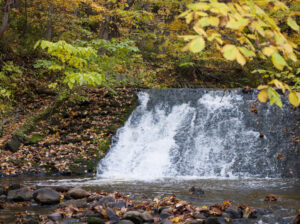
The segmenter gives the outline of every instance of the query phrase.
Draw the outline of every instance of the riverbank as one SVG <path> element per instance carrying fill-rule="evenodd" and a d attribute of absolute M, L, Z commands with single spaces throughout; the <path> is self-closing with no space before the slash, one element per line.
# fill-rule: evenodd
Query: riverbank
<path fill-rule="evenodd" d="M 11 176 L 22 176 L 31 175 L 35 176 L 56 175 L 62 175 L 66 176 L 75 175 L 91 175 L 95 173 L 98 161 L 103 157 L 111 142 L 111 138 L 115 133 L 119 127 L 123 125 L 130 114 L 137 104 L 137 99 L 136 94 L 137 88 L 129 87 L 125 88 L 115 88 L 114 92 L 105 88 L 86 88 L 82 91 L 80 100 L 69 100 L 61 103 L 58 108 L 55 114 L 39 122 L 35 127 L 34 131 L 27 136 L 27 140 L 20 145 L 16 151 L 10 149 L 16 145 L 12 137 L 14 132 L 40 110 L 51 103 L 55 97 L 48 96 L 46 100 L 40 97 L 32 100 L 25 98 L 23 104 L 25 110 L 14 113 L 17 117 L 14 119 L 7 119 L 3 126 L 3 134 L 0 140 L 0 177 Z"/>
<path fill-rule="evenodd" d="M 221 204 L 197 206 L 188 201 L 182 200 L 173 194 L 169 195 L 159 195 L 153 198 L 149 198 L 144 195 L 125 194 L 117 192 L 110 193 L 102 191 L 85 190 L 79 187 L 74 188 L 67 186 L 34 186 L 30 187 L 17 184 L 0 187 L 1 194 L 0 203 L 0 212 L 11 207 L 18 207 L 22 210 L 13 217 L 10 217 L 11 221 L 0 219 L 0 223 L 40 223 L 45 223 L 49 224 L 58 223 L 117 223 L 128 224 L 155 223 L 207 223 L 211 224 L 232 223 L 254 223 L 264 216 L 271 213 L 271 210 L 257 209 L 244 205 L 238 205 L 231 201 L 225 201 Z M 191 197 L 199 197 L 206 192 L 196 191 L 190 192 Z M 295 223 L 299 222 L 299 216 L 290 218 L 289 223 Z M 41 207 L 45 211 L 33 212 L 33 207 Z"/>

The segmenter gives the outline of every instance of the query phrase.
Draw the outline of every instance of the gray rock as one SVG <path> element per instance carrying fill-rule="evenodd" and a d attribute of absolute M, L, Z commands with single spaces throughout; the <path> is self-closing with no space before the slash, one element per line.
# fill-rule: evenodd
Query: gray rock
<path fill-rule="evenodd" d="M 224 218 L 220 217 L 210 217 L 206 219 L 205 224 L 227 224 L 227 223 Z"/>
<path fill-rule="evenodd" d="M 9 185 L 8 191 L 9 190 L 14 190 L 22 188 L 21 187 L 21 185 L 19 184 L 13 184 Z"/>
<path fill-rule="evenodd" d="M 70 189 L 67 193 L 67 195 L 74 199 L 82 199 L 82 198 L 90 196 L 90 193 L 80 188 L 72 188 L 74 189 Z"/>
<path fill-rule="evenodd" d="M 197 219 L 206 219 L 206 216 L 204 214 L 200 213 L 195 213 L 193 216 Z"/>
<path fill-rule="evenodd" d="M 100 219 L 101 218 L 93 217 L 88 217 L 87 222 L 89 224 L 105 224 L 105 222 Z"/>
<path fill-rule="evenodd" d="M 115 202 L 114 198 L 110 197 L 111 196 L 107 196 L 105 197 L 104 197 L 97 202 L 96 204 L 99 205 L 107 205 L 112 202 Z"/>
<path fill-rule="evenodd" d="M 258 215 L 262 216 L 268 214 L 268 213 L 265 209 L 259 208 L 256 209 Z"/>
<path fill-rule="evenodd" d="M 53 213 L 47 217 L 50 219 L 52 219 L 50 220 L 57 222 L 55 221 L 59 221 L 62 220 L 63 216 L 61 213 L 55 212 L 57 213 Z"/>
<path fill-rule="evenodd" d="M 126 212 L 123 217 L 123 218 L 131 221 L 135 223 L 135 224 L 139 224 L 143 223 L 144 220 L 143 219 L 141 216 L 141 213 L 137 211 L 128 211 L 130 212 Z"/>
<path fill-rule="evenodd" d="M 70 187 L 66 186 L 56 186 L 55 189 L 57 192 L 66 192 L 70 190 Z"/>
<path fill-rule="evenodd" d="M 60 194 L 59 196 L 58 192 L 48 188 L 42 188 L 35 191 L 34 190 L 33 196 L 34 200 L 38 202 L 38 203 L 45 204 L 56 204 L 60 202 Z"/>
<path fill-rule="evenodd" d="M 106 208 L 108 219 L 110 220 L 118 222 L 120 220 L 118 216 L 116 215 L 115 211 L 111 208 L 107 207 L 107 210 Z"/>
<path fill-rule="evenodd" d="M 6 201 L 7 200 L 7 196 L 5 195 L 1 195 L 0 197 L 0 201 Z"/>
<path fill-rule="evenodd" d="M 4 194 L 5 192 L 4 188 L 0 186 L 0 195 Z"/>
<path fill-rule="evenodd" d="M 172 215 L 168 212 L 166 211 L 162 211 L 164 212 L 161 212 L 159 216 L 160 216 L 160 220 L 161 218 L 162 220 L 167 218 L 171 216 Z"/>
<path fill-rule="evenodd" d="M 123 217 L 125 219 L 126 219 L 130 220 L 136 224 L 137 224 L 145 222 L 154 222 L 154 219 L 150 213 L 146 212 L 132 211 L 128 211 L 130 212 L 125 213 Z"/>
<path fill-rule="evenodd" d="M 233 207 L 229 207 L 225 209 L 225 211 L 228 215 L 229 213 L 230 218 L 235 219 L 237 219 L 242 218 L 242 214 L 243 215 L 241 210 L 238 208 Z"/>
<path fill-rule="evenodd" d="M 13 190 L 8 191 L 8 193 L 7 200 L 12 201 L 30 201 L 33 197 L 33 193 L 27 188 L 23 188 L 19 189 Z"/>
<path fill-rule="evenodd" d="M 104 197 L 100 195 L 90 195 L 87 200 L 89 202 L 98 201 L 102 198 Z"/>
<path fill-rule="evenodd" d="M 124 219 L 126 220 L 121 220 L 117 223 L 120 224 L 133 224 L 135 223 L 129 220 Z"/>
<path fill-rule="evenodd" d="M 108 206 L 112 208 L 114 208 L 114 207 L 118 209 L 120 209 L 124 207 L 126 207 L 126 203 L 123 201 L 119 201 L 121 202 L 114 202 L 116 203 L 113 202 L 107 203 L 107 207 Z"/>
<path fill-rule="evenodd" d="M 193 220 L 189 223 L 192 224 L 204 224 L 205 222 L 205 220 Z"/>

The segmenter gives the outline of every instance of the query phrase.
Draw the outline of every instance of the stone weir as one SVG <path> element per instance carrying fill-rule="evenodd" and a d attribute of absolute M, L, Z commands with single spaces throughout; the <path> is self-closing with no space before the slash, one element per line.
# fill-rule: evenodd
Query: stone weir
<path fill-rule="evenodd" d="M 300 130 L 299 121 L 300 113 L 299 109 L 294 110 L 283 95 L 283 109 L 273 105 L 260 103 L 257 99 L 257 91 L 245 91 L 237 89 L 232 90 L 178 89 L 157 90 L 153 89 L 139 92 L 140 105 L 134 110 L 123 128 L 118 130 L 108 154 L 100 163 L 98 169 L 98 176 L 109 178 L 123 178 L 146 179 L 182 176 L 208 178 L 271 178 L 300 177 Z"/>

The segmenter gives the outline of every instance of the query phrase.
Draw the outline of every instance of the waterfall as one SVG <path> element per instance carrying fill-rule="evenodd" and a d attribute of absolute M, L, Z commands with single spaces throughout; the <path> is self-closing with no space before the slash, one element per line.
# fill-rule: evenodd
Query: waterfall
<path fill-rule="evenodd" d="M 98 176 L 105 178 L 126 179 L 130 178 L 139 179 L 152 179 L 166 177 L 228 178 L 245 177 L 290 177 L 299 175 L 299 145 L 292 140 L 299 132 L 299 125 L 297 119 L 299 112 L 292 111 L 286 103 L 283 109 L 267 104 L 262 104 L 256 101 L 256 92 L 245 94 L 240 90 L 223 91 L 219 90 L 198 90 L 173 89 L 169 90 L 146 90 L 138 93 L 140 105 L 132 113 L 124 127 L 120 128 L 113 140 L 110 150 L 104 159 L 99 163 Z M 251 112 L 251 108 L 256 107 L 257 113 Z M 263 132 L 263 137 L 259 135 Z"/>

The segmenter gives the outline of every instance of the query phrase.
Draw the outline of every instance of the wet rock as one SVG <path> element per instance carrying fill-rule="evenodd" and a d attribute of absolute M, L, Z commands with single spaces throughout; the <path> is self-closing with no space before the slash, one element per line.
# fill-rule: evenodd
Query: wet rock
<path fill-rule="evenodd" d="M 268 214 L 268 212 L 264 209 L 258 208 L 257 210 L 256 208 L 257 214 L 257 215 L 262 216 Z"/>
<path fill-rule="evenodd" d="M 5 194 L 5 192 L 4 188 L 0 186 L 0 195 Z"/>
<path fill-rule="evenodd" d="M 104 224 L 106 223 L 99 218 L 95 217 L 88 217 L 87 219 L 87 223 L 90 224 Z"/>
<path fill-rule="evenodd" d="M 118 216 L 116 214 L 114 210 L 108 207 L 106 210 L 107 214 L 109 220 L 118 222 L 120 220 Z"/>
<path fill-rule="evenodd" d="M 197 219 L 206 219 L 207 218 L 204 214 L 200 213 L 195 213 L 193 216 Z"/>
<path fill-rule="evenodd" d="M 278 196 L 277 196 L 273 194 L 269 194 L 265 197 L 264 201 L 278 201 Z"/>
<path fill-rule="evenodd" d="M 140 224 L 144 222 L 142 221 L 144 221 L 142 217 L 140 216 L 143 214 L 137 211 L 130 211 L 126 213 L 125 213 L 123 217 L 123 218 L 131 221 L 135 223 L 136 224 Z"/>
<path fill-rule="evenodd" d="M 86 199 L 76 199 L 78 200 L 73 200 L 63 201 L 59 206 L 60 208 L 64 208 L 70 206 L 70 205 L 77 208 L 87 208 L 88 206 Z"/>
<path fill-rule="evenodd" d="M 63 216 L 61 213 L 55 212 L 57 213 L 53 213 L 47 217 L 50 219 L 52 219 L 50 220 L 57 222 L 55 221 L 59 221 L 62 220 Z"/>
<path fill-rule="evenodd" d="M 234 224 L 249 224 L 249 221 L 246 219 L 240 218 L 242 219 L 235 219 L 231 220 L 231 223 Z"/>
<path fill-rule="evenodd" d="M 68 196 L 74 199 L 82 199 L 82 198 L 90 196 L 90 193 L 80 188 L 72 188 L 74 189 L 70 189 L 67 193 Z"/>
<path fill-rule="evenodd" d="M 206 219 L 205 224 L 225 224 L 227 223 L 224 218 L 220 217 L 210 217 Z"/>
<path fill-rule="evenodd" d="M 30 201 L 33 197 L 33 193 L 27 188 L 22 188 L 20 189 L 12 190 L 8 191 L 7 200 L 12 201 Z"/>
<path fill-rule="evenodd" d="M 87 202 L 99 201 L 101 198 L 104 198 L 100 195 L 95 195 L 93 194 L 89 196 L 87 200 Z"/>
<path fill-rule="evenodd" d="M 104 197 L 97 202 L 96 204 L 99 205 L 107 205 L 111 202 L 115 202 L 114 198 L 109 196 L 105 196 L 107 197 Z"/>
<path fill-rule="evenodd" d="M 110 208 L 115 208 L 120 209 L 124 207 L 126 207 L 126 203 L 123 201 L 119 201 L 121 202 L 111 203 L 113 202 L 107 203 L 107 206 L 112 207 Z"/>
<path fill-rule="evenodd" d="M 60 222 L 58 223 L 61 224 L 70 224 L 81 223 L 79 219 L 66 219 Z"/>
<path fill-rule="evenodd" d="M 48 188 L 42 188 L 35 191 L 34 190 L 33 196 L 34 200 L 38 202 L 38 203 L 45 204 L 56 204 L 60 202 L 60 194 L 59 196 L 58 192 Z"/>
<path fill-rule="evenodd" d="M 117 223 L 120 224 L 133 224 L 135 223 L 129 220 L 121 220 Z"/>
<path fill-rule="evenodd" d="M 13 184 L 9 185 L 8 191 L 9 190 L 14 190 L 22 188 L 21 187 L 21 185 L 19 184 Z"/>
<path fill-rule="evenodd" d="M 48 222 L 45 223 L 47 224 L 56 224 L 52 221 L 48 221 Z"/>
<path fill-rule="evenodd" d="M 167 218 L 171 216 L 171 214 L 170 213 L 166 211 L 162 211 L 159 216 L 160 216 L 160 217 L 162 220 Z"/>
<path fill-rule="evenodd" d="M 204 224 L 205 222 L 205 220 L 193 220 L 188 223 L 192 224 Z"/>
<path fill-rule="evenodd" d="M 66 186 L 56 186 L 55 189 L 57 192 L 68 192 L 70 189 L 70 187 Z"/>
<path fill-rule="evenodd" d="M 142 219 L 146 222 L 150 223 L 154 222 L 154 218 L 153 217 L 150 213 L 146 212 L 143 212 L 141 215 Z"/>
<path fill-rule="evenodd" d="M 193 195 L 200 195 L 204 194 L 204 189 L 203 191 L 200 187 L 196 187 L 192 186 L 189 190 L 189 193 Z"/>
<path fill-rule="evenodd" d="M 6 201 L 7 200 L 7 196 L 5 195 L 1 195 L 0 197 L 0 201 Z"/>
<path fill-rule="evenodd" d="M 229 207 L 225 209 L 225 211 L 228 215 L 229 213 L 229 218 L 235 219 L 242 218 L 242 214 L 243 215 L 241 210 L 239 208 L 233 207 Z"/>
<path fill-rule="evenodd" d="M 165 220 L 161 223 L 166 224 L 172 224 L 174 223 L 169 220 Z"/>

